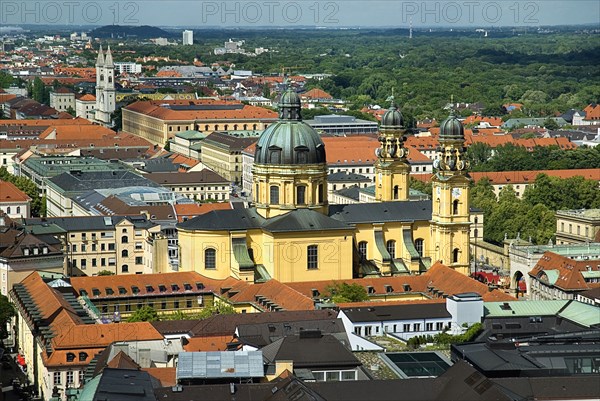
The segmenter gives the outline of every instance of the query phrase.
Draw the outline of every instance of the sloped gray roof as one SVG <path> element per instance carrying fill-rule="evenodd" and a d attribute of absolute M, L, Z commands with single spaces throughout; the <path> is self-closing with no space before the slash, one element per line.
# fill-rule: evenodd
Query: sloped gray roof
<path fill-rule="evenodd" d="M 430 220 L 432 215 L 432 207 L 430 199 L 421 201 L 403 201 L 353 204 L 343 205 L 331 205 L 329 209 L 329 214 L 332 218 L 349 224 L 364 223 L 392 222 L 395 221 L 419 221 Z"/>
<path fill-rule="evenodd" d="M 266 231 L 272 232 L 312 231 L 349 229 L 352 227 L 343 222 L 336 220 L 315 211 L 307 209 L 298 209 L 285 214 L 269 219 L 263 227 Z"/>
<path fill-rule="evenodd" d="M 178 228 L 192 230 L 242 230 L 254 228 L 260 228 L 264 223 L 265 219 L 256 212 L 256 209 L 251 208 L 249 209 L 240 209 L 220 210 L 212 211 L 188 220 L 177 225 Z"/>

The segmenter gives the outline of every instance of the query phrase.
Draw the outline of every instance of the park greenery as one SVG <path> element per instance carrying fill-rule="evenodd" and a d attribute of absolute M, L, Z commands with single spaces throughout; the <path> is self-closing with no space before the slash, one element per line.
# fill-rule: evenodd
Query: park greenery
<path fill-rule="evenodd" d="M 531 152 L 523 146 L 512 144 L 501 145 L 493 149 L 485 143 L 474 143 L 467 148 L 467 156 L 471 163 L 472 170 L 486 172 L 517 171 L 570 169 L 585 169 L 600 168 L 600 148 L 583 146 L 570 150 L 565 150 L 555 146 L 535 146 Z"/>
<path fill-rule="evenodd" d="M 34 182 L 27 178 L 22 176 L 16 176 L 9 173 L 5 167 L 0 167 L 0 180 L 1 180 L 13 183 L 16 187 L 28 195 L 31 199 L 31 216 L 45 216 L 46 212 L 46 200 L 45 196 L 41 196 L 38 188 Z"/>
<path fill-rule="evenodd" d="M 158 46 L 148 43 L 130 41 L 121 46 L 112 42 L 116 61 L 131 61 L 143 56 L 169 56 L 170 61 L 150 62 L 156 67 L 175 63 L 189 64 L 196 59 L 207 65 L 217 62 L 232 63 L 236 69 L 244 69 L 265 75 L 285 72 L 292 75 L 302 73 L 321 73 L 333 75 L 322 80 L 309 80 L 307 88 L 319 87 L 332 95 L 349 101 L 352 109 L 358 110 L 366 104 L 376 103 L 386 106 L 393 89 L 408 123 L 427 117 L 443 118 L 446 113 L 442 108 L 453 97 L 456 102 L 482 102 L 485 106 L 484 115 L 500 115 L 502 103 L 521 102 L 525 108 L 513 116 L 549 116 L 573 108 L 581 108 L 600 99 L 600 87 L 597 60 L 600 45 L 585 31 L 558 31 L 551 33 L 492 31 L 486 39 L 472 32 L 417 32 L 410 41 L 406 30 L 363 29 L 359 30 L 264 30 L 238 31 L 234 40 L 245 40 L 243 47 L 250 50 L 258 46 L 274 50 L 254 57 L 238 54 L 214 55 L 213 50 L 231 37 L 231 32 L 222 30 L 197 31 L 198 43 L 191 46 Z M 95 58 L 94 50 L 86 50 L 81 55 L 92 62 Z"/>
<path fill-rule="evenodd" d="M 504 185 L 497 199 L 489 180 L 485 178 L 480 180 L 472 188 L 470 194 L 472 207 L 482 209 L 484 213 L 484 240 L 494 243 L 501 244 L 505 237 L 516 238 L 518 234 L 522 239 L 529 240 L 537 244 L 544 244 L 554 237 L 556 228 L 555 211 L 565 209 L 584 209 L 600 207 L 600 192 L 597 181 L 584 179 L 580 176 L 564 179 L 549 176 L 545 174 L 539 174 L 535 180 L 534 185 L 528 185 L 523 194 L 522 199 L 518 197 L 512 185 Z"/>
<path fill-rule="evenodd" d="M 155 321 L 174 320 L 202 320 L 217 315 L 224 315 L 237 313 L 231 305 L 221 302 L 203 308 L 200 312 L 194 313 L 187 313 L 180 311 L 168 314 L 160 313 L 150 306 L 144 306 L 131 314 L 127 320 L 129 322 Z"/>

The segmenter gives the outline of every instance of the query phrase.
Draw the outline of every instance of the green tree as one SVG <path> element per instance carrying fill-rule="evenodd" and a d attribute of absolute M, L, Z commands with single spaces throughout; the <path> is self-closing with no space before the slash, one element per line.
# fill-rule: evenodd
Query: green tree
<path fill-rule="evenodd" d="M 492 148 L 488 144 L 481 142 L 477 142 L 470 145 L 467 150 L 467 157 L 473 167 L 474 166 L 484 163 L 488 161 L 492 155 Z"/>
<path fill-rule="evenodd" d="M 156 310 L 149 306 L 145 306 L 135 311 L 127 320 L 127 322 L 150 322 L 159 320 L 158 314 Z"/>
<path fill-rule="evenodd" d="M 418 180 L 411 176 L 409 176 L 409 188 L 412 189 L 419 191 L 430 196 L 431 198 L 432 192 L 432 186 L 431 182 L 425 182 Z"/>
<path fill-rule="evenodd" d="M 545 120 L 544 125 L 544 127 L 549 130 L 556 130 L 560 128 L 557 122 L 553 119 L 549 117 Z"/>
<path fill-rule="evenodd" d="M 114 272 L 107 270 L 100 270 L 97 275 L 100 276 L 110 276 L 115 274 Z"/>
<path fill-rule="evenodd" d="M 0 71 L 0 88 L 9 88 L 15 81 L 13 77 L 9 74 L 3 71 Z"/>
<path fill-rule="evenodd" d="M 237 313 L 234 308 L 230 305 L 226 303 L 222 302 L 217 303 L 203 309 L 200 313 L 195 316 L 198 319 L 205 319 L 215 315 L 224 315 L 233 314 Z"/>
<path fill-rule="evenodd" d="M 76 117 L 76 113 L 74 109 L 73 110 L 72 106 L 69 106 L 66 111 L 68 113 L 74 117 Z"/>
<path fill-rule="evenodd" d="M 351 284 L 343 283 L 333 283 L 326 287 L 327 295 L 326 297 L 331 299 L 332 302 L 337 303 L 356 302 L 365 301 L 369 299 L 368 295 L 364 287 L 360 285 L 355 283 Z"/>
<path fill-rule="evenodd" d="M 4 296 L 5 295 L 0 295 L 0 339 L 5 339 L 8 335 L 7 325 L 12 317 L 16 316 L 16 311 L 14 305 L 9 301 L 8 297 Z"/>

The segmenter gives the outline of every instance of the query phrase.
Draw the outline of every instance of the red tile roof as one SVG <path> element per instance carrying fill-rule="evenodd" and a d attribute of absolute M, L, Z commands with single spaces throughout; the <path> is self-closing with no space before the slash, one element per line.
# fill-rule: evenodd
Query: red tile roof
<path fill-rule="evenodd" d="M 184 218 L 189 219 L 206 213 L 215 210 L 223 210 L 232 209 L 232 205 L 228 202 L 213 202 L 209 203 L 197 204 L 198 203 L 190 204 L 178 204 L 174 205 L 175 210 L 178 222 L 184 221 Z"/>
<path fill-rule="evenodd" d="M 540 279 L 544 282 L 544 276 L 548 277 L 548 272 L 553 270 L 558 273 L 558 277 L 555 282 L 549 284 L 566 291 L 580 291 L 595 288 L 600 288 L 600 282 L 586 282 L 582 273 L 587 271 L 600 272 L 600 260 L 574 260 L 561 255 L 548 251 L 540 258 L 535 267 L 529 272 L 530 277 Z"/>
<path fill-rule="evenodd" d="M 264 309 L 256 302 L 256 297 L 259 295 L 273 302 L 282 308 L 289 311 L 294 310 L 314 310 L 314 304 L 313 299 L 274 279 L 272 279 L 264 283 L 245 286 L 243 288 L 235 287 L 233 288 L 239 292 L 229 297 L 230 301 L 237 303 L 252 303 L 259 307 L 259 309 Z"/>
<path fill-rule="evenodd" d="M 163 104 L 184 105 L 194 104 L 215 105 L 240 104 L 240 102 L 227 102 L 219 100 L 205 99 L 200 99 L 196 100 L 171 100 L 149 101 L 137 101 L 124 109 L 164 120 L 214 120 L 245 119 L 254 120 L 263 119 L 275 121 L 277 118 L 277 112 L 257 106 L 245 105 L 243 108 L 231 110 L 208 109 L 206 110 L 175 110 L 160 106 Z"/>
<path fill-rule="evenodd" d="M 202 352 L 217 351 L 223 351 L 227 350 L 227 343 L 234 341 L 232 335 L 211 335 L 213 336 L 197 337 L 193 337 L 188 339 L 188 344 L 184 345 L 185 351 L 190 352 L 197 352 L 204 351 Z"/>
<path fill-rule="evenodd" d="M 470 292 L 475 292 L 481 295 L 485 301 L 515 300 L 512 296 L 498 290 L 489 290 L 488 286 L 462 274 L 438 262 L 425 273 L 419 276 L 403 276 L 368 278 L 345 280 L 340 280 L 335 282 L 345 282 L 349 284 L 358 284 L 366 288 L 371 287 L 373 296 L 391 295 L 385 286 L 391 286 L 395 295 L 421 293 L 427 296 L 433 296 L 428 287 L 434 287 L 448 295 Z M 321 295 L 326 295 L 326 288 L 333 283 L 332 279 L 314 282 L 298 283 L 287 283 L 288 286 L 297 290 L 306 296 L 312 297 L 312 289 L 318 290 Z M 404 289 L 405 284 L 409 285 L 409 289 Z"/>
<path fill-rule="evenodd" d="M 332 99 L 333 97 L 328 93 L 318 88 L 314 88 L 300 95 L 301 99 Z"/>
<path fill-rule="evenodd" d="M 32 201 L 30 197 L 10 182 L 0 180 L 0 203 L 19 202 L 25 202 Z"/>

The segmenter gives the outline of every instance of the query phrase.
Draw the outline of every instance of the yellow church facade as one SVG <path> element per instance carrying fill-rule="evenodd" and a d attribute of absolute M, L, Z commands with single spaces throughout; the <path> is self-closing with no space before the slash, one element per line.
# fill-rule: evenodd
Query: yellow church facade
<path fill-rule="evenodd" d="M 232 277 L 251 282 L 260 282 L 273 278 L 283 282 L 304 282 L 328 279 L 339 280 L 357 277 L 420 274 L 438 260 L 465 274 L 469 272 L 469 188 L 468 165 L 464 157 L 464 132 L 461 124 L 453 114 L 441 125 L 440 141 L 443 155 L 433 182 L 433 200 L 408 201 L 409 166 L 406 158 L 409 151 L 403 147 L 405 132 L 401 113 L 394 104 L 383 116 L 377 152 L 375 188 L 376 203 L 329 205 L 327 201 L 327 168 L 325 156 L 326 149 L 319 135 L 301 119 L 300 99 L 294 91 L 288 90 L 281 97 L 279 120 L 264 131 L 257 144 L 253 169 L 254 207 L 214 211 L 179 224 L 180 271 L 196 271 L 203 275 L 217 279 Z"/>

